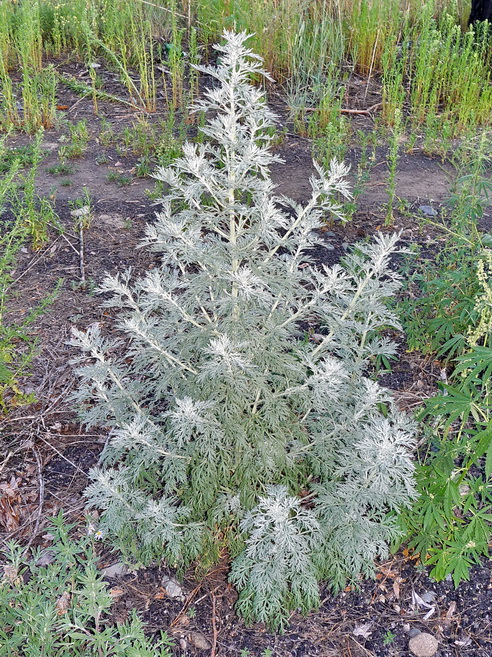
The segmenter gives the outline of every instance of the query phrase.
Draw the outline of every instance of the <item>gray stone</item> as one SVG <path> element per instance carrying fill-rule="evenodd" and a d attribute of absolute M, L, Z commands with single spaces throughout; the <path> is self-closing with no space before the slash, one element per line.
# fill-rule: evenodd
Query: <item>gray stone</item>
<path fill-rule="evenodd" d="M 436 593 L 433 591 L 425 591 L 421 596 L 422 600 L 428 604 L 433 604 L 436 597 Z"/>
<path fill-rule="evenodd" d="M 184 597 L 183 594 L 183 590 L 176 580 L 167 576 L 163 578 L 162 583 L 167 595 L 172 598 L 180 598 Z"/>
<path fill-rule="evenodd" d="M 187 635 L 188 642 L 196 648 L 200 650 L 208 650 L 211 648 L 211 644 L 203 634 L 199 632 L 192 632 Z"/>
<path fill-rule="evenodd" d="M 410 639 L 409 644 L 409 651 L 417 657 L 433 657 L 438 649 L 438 641 L 434 636 L 428 633 L 420 633 Z"/>
<path fill-rule="evenodd" d="M 127 565 L 120 562 L 118 562 L 108 567 L 101 570 L 102 575 L 106 577 L 113 578 L 124 575 L 128 573 L 128 569 Z"/>
<path fill-rule="evenodd" d="M 435 209 L 430 206 L 425 205 L 423 206 L 419 206 L 419 210 L 425 214 L 425 215 L 430 217 L 434 217 L 438 215 L 438 213 Z"/>
<path fill-rule="evenodd" d="M 77 218 L 86 216 L 90 214 L 90 207 L 86 205 L 81 207 L 70 212 L 70 216 Z"/>

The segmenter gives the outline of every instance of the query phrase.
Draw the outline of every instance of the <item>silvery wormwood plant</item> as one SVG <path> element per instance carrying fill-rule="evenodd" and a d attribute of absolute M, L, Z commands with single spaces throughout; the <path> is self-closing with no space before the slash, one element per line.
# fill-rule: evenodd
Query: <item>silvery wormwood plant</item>
<path fill-rule="evenodd" d="M 357 245 L 341 263 L 329 268 L 314 262 L 309 252 L 323 242 L 318 230 L 329 215 L 341 218 L 335 195 L 349 196 L 345 166 L 334 161 L 327 172 L 316 166 L 318 177 L 311 178 L 312 196 L 306 206 L 275 196 L 268 166 L 279 159 L 270 150 L 274 117 L 266 105 L 263 90 L 249 84 L 251 77 L 267 76 L 258 57 L 245 48 L 246 35 L 226 32 L 218 67 L 198 67 L 216 81 L 195 109 L 207 111 L 206 144 L 185 144 L 182 157 L 155 176 L 170 186 L 155 222 L 148 226 L 144 243 L 159 255 L 159 265 L 134 283 L 130 273 L 107 277 L 100 290 L 111 297 L 105 304 L 122 310 L 118 330 L 123 342 L 103 336 L 96 325 L 84 333 L 76 331 L 73 342 L 83 350 L 78 398 L 86 424 L 111 428 L 100 467 L 92 471 L 87 494 L 90 505 L 102 509 L 102 530 L 141 559 L 165 558 L 170 564 L 185 566 L 200 557 L 209 562 L 227 549 L 232 559 L 230 579 L 239 589 L 238 611 L 248 620 L 259 619 L 281 629 L 291 609 L 311 610 L 319 603 L 318 580 L 326 579 L 338 590 L 349 579 L 372 573 L 374 558 L 386 555 L 386 545 L 396 534 L 394 514 L 414 496 L 411 457 L 413 427 L 409 419 L 394 408 L 388 392 L 363 375 L 373 356 L 394 354 L 394 346 L 382 337 L 379 328 L 400 326 L 385 302 L 400 285 L 389 264 L 397 238 L 380 235 L 371 243 Z"/>

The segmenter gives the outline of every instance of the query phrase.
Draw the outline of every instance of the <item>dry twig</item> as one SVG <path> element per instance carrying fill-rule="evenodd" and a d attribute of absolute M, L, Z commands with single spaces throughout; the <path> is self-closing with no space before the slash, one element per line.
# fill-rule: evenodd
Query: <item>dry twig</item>
<path fill-rule="evenodd" d="M 30 446 L 35 457 L 38 469 L 38 482 L 39 486 L 38 507 L 36 517 L 35 525 L 28 542 L 24 549 L 23 553 L 25 556 L 33 542 L 36 537 L 39 527 L 42 515 L 44 502 L 44 489 L 45 491 L 44 479 L 42 475 L 42 465 L 40 455 L 33 444 Z"/>

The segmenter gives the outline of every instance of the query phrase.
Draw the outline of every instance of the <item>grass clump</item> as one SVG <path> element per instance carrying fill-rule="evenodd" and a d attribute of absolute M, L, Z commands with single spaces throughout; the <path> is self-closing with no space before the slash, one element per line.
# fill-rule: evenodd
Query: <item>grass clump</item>
<path fill-rule="evenodd" d="M 63 137 L 63 143 L 58 152 L 61 163 L 64 164 L 66 159 L 73 159 L 83 156 L 87 149 L 89 142 L 89 133 L 86 120 L 82 120 L 74 124 L 69 124 L 69 134 Z"/>

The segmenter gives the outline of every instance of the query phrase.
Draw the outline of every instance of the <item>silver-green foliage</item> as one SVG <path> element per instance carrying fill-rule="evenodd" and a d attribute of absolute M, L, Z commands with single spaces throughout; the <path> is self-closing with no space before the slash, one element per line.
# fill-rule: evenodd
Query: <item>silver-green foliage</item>
<path fill-rule="evenodd" d="M 245 48 L 246 34 L 226 33 L 219 66 L 199 68 L 217 81 L 194 109 L 208 112 L 208 122 L 202 129 L 209 142 L 184 145 L 183 156 L 156 176 L 170 187 L 155 222 L 147 227 L 145 243 L 158 254 L 159 265 L 134 283 L 130 273 L 107 277 L 100 291 L 111 295 L 106 304 L 123 310 L 118 326 L 124 345 L 103 336 L 96 325 L 86 333 L 76 331 L 74 340 L 89 361 L 77 370 L 83 381 L 78 394 L 87 424 L 112 427 L 100 468 L 93 471 L 87 494 L 91 504 L 103 509 L 102 528 L 127 549 L 137 549 L 140 558 L 164 557 L 174 564 L 186 564 L 225 545 L 234 557 L 230 579 L 239 587 L 239 609 L 247 619 L 259 618 L 281 627 L 290 608 L 312 609 L 318 604 L 317 580 L 326 579 L 337 589 L 349 578 L 371 573 L 375 557 L 386 555 L 386 543 L 395 536 L 394 513 L 414 496 L 411 456 L 413 426 L 393 407 L 388 393 L 363 375 L 369 361 L 380 354 L 392 355 L 395 347 L 380 335 L 380 328 L 400 326 L 385 302 L 400 285 L 389 263 L 397 238 L 380 235 L 370 244 L 357 245 L 341 264 L 329 267 L 315 263 L 311 250 L 324 242 L 318 230 L 329 215 L 342 218 L 335 196 L 349 196 L 345 165 L 334 162 L 311 179 L 312 196 L 305 206 L 275 195 L 268 167 L 278 159 L 270 150 L 274 121 L 261 89 L 250 84 L 251 77 L 265 76 L 260 59 Z"/>

